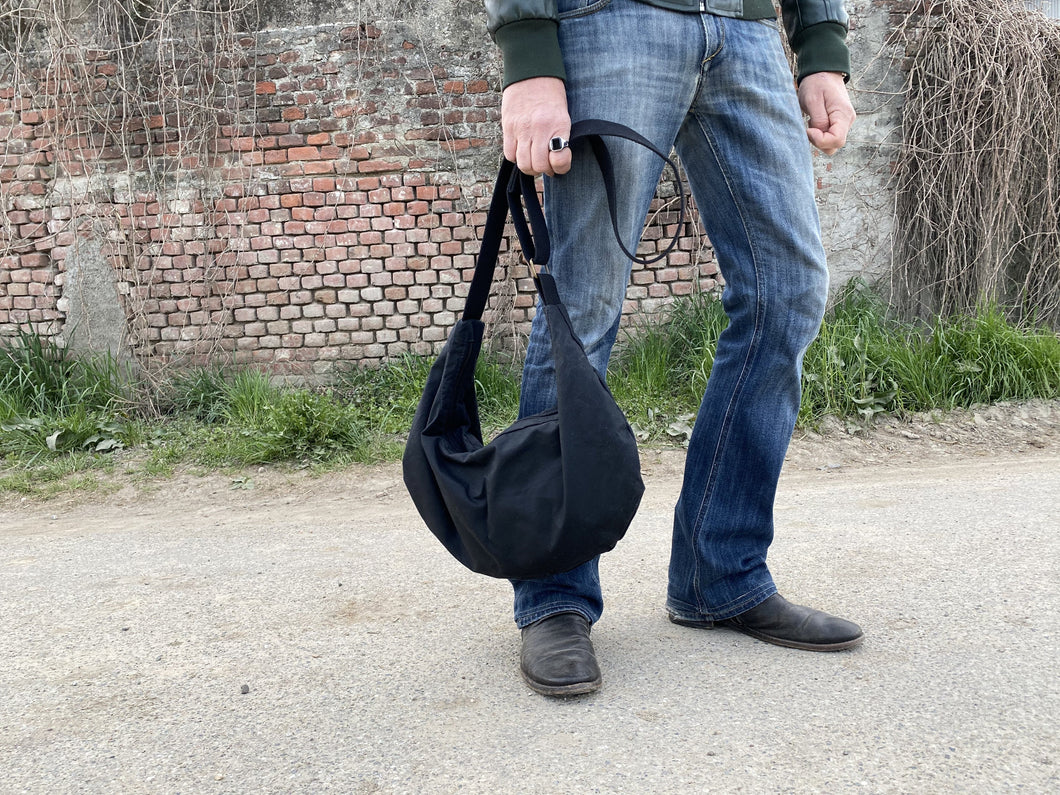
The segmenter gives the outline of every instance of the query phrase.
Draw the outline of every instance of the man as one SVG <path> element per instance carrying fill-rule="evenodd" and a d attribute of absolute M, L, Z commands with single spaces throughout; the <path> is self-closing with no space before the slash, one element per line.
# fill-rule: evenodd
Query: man
<path fill-rule="evenodd" d="M 848 97 L 847 18 L 839 0 L 781 0 L 785 28 L 797 61 L 797 93 L 783 50 L 771 0 L 486 0 L 489 29 L 504 54 L 503 134 L 505 156 L 528 174 L 545 174 L 546 215 L 553 240 L 550 268 L 591 362 L 603 374 L 618 328 L 631 265 L 613 237 L 599 171 L 590 150 L 564 146 L 573 119 L 600 118 L 630 126 L 665 151 L 677 148 L 726 283 L 722 301 L 731 322 L 721 338 L 687 454 L 683 487 L 675 513 L 667 602 L 671 621 L 695 628 L 729 627 L 771 643 L 807 650 L 833 651 L 858 645 L 863 635 L 857 624 L 782 599 L 765 564 L 773 533 L 773 499 L 799 405 L 802 356 L 819 329 L 826 298 L 828 277 L 814 198 L 810 143 L 829 155 L 843 146 L 855 114 Z M 522 630 L 521 671 L 532 690 L 562 697 L 599 689 L 601 676 L 589 634 L 603 607 L 596 559 L 567 573 L 540 580 L 514 582 L 516 623 Z M 609 138 L 620 190 L 619 222 L 630 251 L 635 248 L 663 163 L 633 143 Z M 533 325 L 523 373 L 522 416 L 554 406 L 555 387 L 547 330 L 540 312 Z"/>

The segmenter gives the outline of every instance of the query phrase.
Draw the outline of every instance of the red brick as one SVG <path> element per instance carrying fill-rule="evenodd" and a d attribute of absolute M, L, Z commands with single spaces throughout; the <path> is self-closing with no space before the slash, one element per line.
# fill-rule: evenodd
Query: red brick
<path fill-rule="evenodd" d="M 358 163 L 358 171 L 362 173 L 375 173 L 400 170 L 403 166 L 397 162 L 381 160 L 366 160 Z"/>
<path fill-rule="evenodd" d="M 293 147 L 287 150 L 288 161 L 309 160 L 317 160 L 322 156 L 319 148 L 315 146 L 302 146 L 300 147 Z"/>
<path fill-rule="evenodd" d="M 308 175 L 327 174 L 331 174 L 336 172 L 335 164 L 329 158 L 328 160 L 304 162 L 303 173 Z"/>

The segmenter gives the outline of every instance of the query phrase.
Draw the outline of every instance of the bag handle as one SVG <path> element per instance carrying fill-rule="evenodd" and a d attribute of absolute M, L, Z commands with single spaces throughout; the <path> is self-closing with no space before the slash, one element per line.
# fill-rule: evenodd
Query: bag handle
<path fill-rule="evenodd" d="M 587 119 L 572 124 L 570 142 L 586 140 L 596 156 L 604 184 L 613 231 L 619 247 L 633 262 L 648 265 L 663 259 L 677 246 L 687 212 L 686 201 L 676 164 L 647 138 L 624 125 L 600 119 Z M 677 230 L 664 250 L 652 257 L 638 257 L 627 248 L 620 233 L 617 216 L 617 193 L 613 163 L 603 136 L 619 137 L 636 143 L 655 153 L 670 167 L 674 177 L 674 190 L 680 201 L 680 212 Z M 500 167 L 486 221 L 474 275 L 465 304 L 463 319 L 480 319 L 487 303 L 503 233 L 504 224 L 509 212 L 526 259 L 542 268 L 546 267 L 550 256 L 550 241 L 534 178 L 517 170 L 514 163 L 504 160 Z M 547 303 L 558 303 L 558 298 L 550 275 L 546 286 L 536 273 L 535 284 Z"/>
<path fill-rule="evenodd" d="M 501 243 L 504 236 L 504 225 L 509 213 L 509 204 L 507 194 L 507 187 L 515 171 L 515 164 L 505 159 L 501 164 L 494 188 L 480 244 L 480 249 L 462 317 L 463 320 L 477 320 L 481 318 L 487 303 Z"/>
<path fill-rule="evenodd" d="M 664 259 L 678 244 L 687 213 L 685 193 L 682 188 L 678 168 L 671 158 L 644 136 L 621 124 L 600 119 L 590 119 L 577 122 L 572 126 L 571 140 L 587 138 L 598 160 L 607 194 L 611 221 L 616 240 L 622 251 L 634 262 L 645 266 Z M 612 159 L 602 136 L 619 137 L 639 144 L 657 155 L 672 170 L 674 192 L 679 198 L 680 206 L 677 230 L 664 250 L 653 257 L 640 258 L 626 248 L 618 226 L 617 213 L 617 192 Z"/>

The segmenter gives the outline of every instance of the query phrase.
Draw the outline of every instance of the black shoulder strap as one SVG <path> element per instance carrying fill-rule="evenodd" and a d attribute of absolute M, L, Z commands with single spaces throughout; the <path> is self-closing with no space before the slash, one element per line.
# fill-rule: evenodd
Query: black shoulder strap
<path fill-rule="evenodd" d="M 570 141 L 588 140 L 599 164 L 608 200 L 609 212 L 615 237 L 621 249 L 632 261 L 642 264 L 651 264 L 666 257 L 678 243 L 686 214 L 686 202 L 676 164 L 645 137 L 623 125 L 603 120 L 591 119 L 577 122 L 572 127 Z M 649 258 L 639 258 L 628 249 L 622 239 L 617 220 L 617 193 L 613 164 L 603 136 L 619 137 L 642 145 L 663 159 L 673 172 L 675 192 L 680 201 L 680 216 L 677 230 L 665 250 Z M 465 304 L 463 320 L 480 319 L 487 303 L 506 221 L 509 211 L 526 260 L 542 267 L 546 266 L 550 256 L 549 235 L 533 178 L 517 170 L 512 162 L 504 160 L 499 171 L 481 242 L 474 275 Z M 547 303 L 558 302 L 550 277 L 541 281 L 534 277 L 540 292 L 544 281 L 550 282 L 547 298 L 556 298 Z"/>
<path fill-rule="evenodd" d="M 622 251 L 634 262 L 647 265 L 665 258 L 678 243 L 686 215 L 686 201 L 677 166 L 666 153 L 662 152 L 651 141 L 635 131 L 618 123 L 596 119 L 590 119 L 577 122 L 572 126 L 571 141 L 587 138 L 597 158 L 601 171 L 609 205 L 609 212 L 615 237 Z M 674 190 L 680 201 L 679 221 L 676 232 L 665 249 L 653 257 L 639 258 L 626 247 L 619 230 L 617 216 L 617 192 L 613 164 L 603 136 L 618 137 L 637 143 L 659 156 L 672 171 Z"/>
<path fill-rule="evenodd" d="M 514 164 L 503 159 L 495 184 L 491 202 L 480 243 L 474 274 L 465 303 L 465 308 L 462 316 L 463 320 L 480 320 L 487 303 L 490 289 L 494 277 L 495 267 L 504 233 L 504 225 L 509 213 L 508 184 L 516 170 Z"/>

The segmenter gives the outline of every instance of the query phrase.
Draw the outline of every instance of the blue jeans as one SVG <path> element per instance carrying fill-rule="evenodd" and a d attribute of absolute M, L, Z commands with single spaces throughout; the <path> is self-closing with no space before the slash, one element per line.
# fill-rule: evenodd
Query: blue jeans
<path fill-rule="evenodd" d="M 627 124 L 666 150 L 676 146 L 725 281 L 722 301 L 730 323 L 722 335 L 688 449 L 682 490 L 675 513 L 667 602 L 669 613 L 692 620 L 722 620 L 754 607 L 777 591 L 765 561 L 772 538 L 775 489 L 799 407 L 802 357 L 819 329 L 826 299 L 828 278 L 814 197 L 812 163 L 804 124 L 776 24 L 667 10 L 630 0 L 560 0 L 560 40 L 568 77 L 568 100 L 572 119 L 595 117 Z M 599 171 L 590 151 L 576 147 L 571 173 L 545 182 L 546 211 L 553 244 L 551 270 L 591 362 L 603 374 L 618 331 L 631 265 L 614 241 Z M 557 612 L 575 611 L 596 622 L 604 609 L 596 559 L 567 573 L 540 580 L 514 582 L 516 623 L 521 627 Z M 656 156 L 635 144 L 608 138 L 620 184 L 620 225 L 630 250 L 639 237 L 663 165 Z M 522 416 L 554 405 L 554 380 L 547 329 L 539 312 L 532 328 L 523 377 Z"/>

